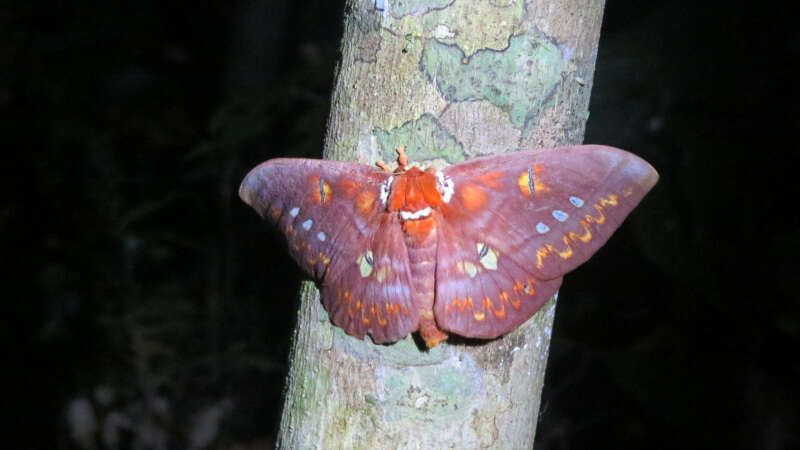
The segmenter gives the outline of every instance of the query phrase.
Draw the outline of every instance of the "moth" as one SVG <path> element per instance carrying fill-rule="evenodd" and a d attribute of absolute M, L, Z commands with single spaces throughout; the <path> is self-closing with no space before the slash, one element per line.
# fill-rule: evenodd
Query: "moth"
<path fill-rule="evenodd" d="M 417 330 L 428 347 L 434 347 L 451 333 L 467 337 L 489 339 L 508 333 L 533 315 L 559 289 L 563 276 L 583 263 L 600 248 L 657 181 L 659 175 L 647 162 L 629 152 L 606 146 L 586 145 L 510 153 L 478 158 L 437 170 L 410 167 L 402 149 L 398 149 L 398 168 L 392 172 L 384 163 L 380 168 L 354 163 L 307 159 L 272 159 L 252 169 L 240 185 L 240 197 L 285 236 L 293 259 L 319 285 L 322 301 L 333 323 L 350 335 L 362 339 L 368 333 L 375 343 L 392 343 Z"/>

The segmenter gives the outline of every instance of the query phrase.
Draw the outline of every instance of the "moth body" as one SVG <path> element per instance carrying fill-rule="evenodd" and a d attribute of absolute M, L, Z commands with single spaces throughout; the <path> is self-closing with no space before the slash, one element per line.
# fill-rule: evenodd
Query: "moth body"
<path fill-rule="evenodd" d="M 443 332 L 437 327 L 434 314 L 436 262 L 438 241 L 437 226 L 440 213 L 438 209 L 444 202 L 439 192 L 443 188 L 433 173 L 413 167 L 407 171 L 393 175 L 388 196 L 384 204 L 388 213 L 398 215 L 402 224 L 408 256 L 411 279 L 411 294 L 419 310 L 419 329 L 421 336 L 430 349 L 446 338 L 447 334 Z"/>

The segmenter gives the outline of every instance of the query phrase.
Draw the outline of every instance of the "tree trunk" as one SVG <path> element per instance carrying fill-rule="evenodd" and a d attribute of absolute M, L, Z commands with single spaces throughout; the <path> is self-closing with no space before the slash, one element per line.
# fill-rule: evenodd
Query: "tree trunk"
<path fill-rule="evenodd" d="M 478 155 L 582 143 L 586 121 L 604 0 L 415 0 L 347 0 L 342 50 L 325 144 L 325 157 L 374 164 L 376 160 L 393 161 L 395 148 L 404 145 L 411 161 L 436 166 L 459 162 Z M 393 345 L 384 346 L 354 339 L 329 323 L 315 287 L 308 282 L 302 291 L 279 437 L 280 446 L 287 449 L 330 448 L 532 448 L 556 302 L 552 300 L 517 330 L 497 340 L 465 343 L 454 337 L 429 351 L 420 348 L 411 336 Z"/>

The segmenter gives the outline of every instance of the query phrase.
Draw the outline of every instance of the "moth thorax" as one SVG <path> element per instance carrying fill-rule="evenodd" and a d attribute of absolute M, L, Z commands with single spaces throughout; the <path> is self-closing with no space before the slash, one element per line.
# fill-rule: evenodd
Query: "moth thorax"
<path fill-rule="evenodd" d="M 437 185 L 436 178 L 432 173 L 422 171 L 414 166 L 405 173 L 396 174 L 385 181 L 381 188 L 382 200 L 384 193 L 388 191 L 385 205 L 388 211 L 398 211 L 404 220 L 418 220 L 429 216 L 434 209 L 438 208 L 442 201 Z"/>

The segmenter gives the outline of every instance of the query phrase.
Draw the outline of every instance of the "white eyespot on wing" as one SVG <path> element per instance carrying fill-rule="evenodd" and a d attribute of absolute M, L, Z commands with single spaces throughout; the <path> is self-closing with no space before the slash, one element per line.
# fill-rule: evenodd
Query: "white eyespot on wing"
<path fill-rule="evenodd" d="M 289 212 L 289 213 L 292 217 L 296 217 L 299 214 L 300 210 L 298 207 L 293 207 Z"/>
<path fill-rule="evenodd" d="M 536 229 L 538 233 L 543 234 L 547 233 L 550 229 L 547 225 L 541 222 L 540 222 L 536 224 Z"/>
<path fill-rule="evenodd" d="M 393 176 L 389 176 L 381 185 L 380 192 L 380 199 L 383 206 L 386 207 L 391 190 L 391 185 L 393 181 Z"/>
<path fill-rule="evenodd" d="M 373 254 L 371 250 L 367 250 L 367 252 L 359 257 L 356 261 L 359 267 L 360 272 L 362 277 L 366 278 L 372 273 L 374 265 Z"/>
<path fill-rule="evenodd" d="M 402 220 L 416 220 L 424 217 L 428 217 L 431 212 L 431 207 L 426 207 L 426 208 L 413 212 L 401 211 L 400 213 Z"/>
<path fill-rule="evenodd" d="M 569 216 L 566 212 L 557 209 L 552 212 L 553 217 L 560 222 L 562 222 L 566 221 Z"/>
<path fill-rule="evenodd" d="M 582 207 L 584 205 L 584 201 L 580 198 L 575 196 L 570 196 L 569 199 L 570 203 L 574 206 L 578 208 Z"/>
<path fill-rule="evenodd" d="M 313 224 L 313 221 L 310 219 L 309 219 L 302 223 L 302 227 L 306 230 L 309 231 Z"/>
<path fill-rule="evenodd" d="M 454 192 L 454 183 L 450 177 L 445 175 L 440 171 L 436 171 L 435 175 L 437 182 L 437 189 L 442 199 L 445 203 L 449 203 L 450 200 Z"/>
<path fill-rule="evenodd" d="M 323 243 L 326 239 L 326 234 L 323 232 L 319 232 L 317 235 L 318 240 L 322 241 Z"/>
<path fill-rule="evenodd" d="M 490 247 L 484 242 L 480 242 L 476 243 L 477 249 L 478 260 L 483 267 L 489 270 L 497 270 L 497 265 L 499 256 L 499 252 L 495 249 Z"/>

